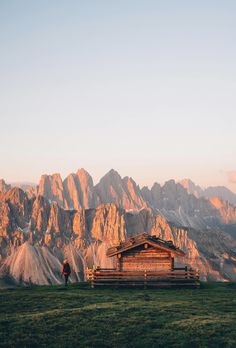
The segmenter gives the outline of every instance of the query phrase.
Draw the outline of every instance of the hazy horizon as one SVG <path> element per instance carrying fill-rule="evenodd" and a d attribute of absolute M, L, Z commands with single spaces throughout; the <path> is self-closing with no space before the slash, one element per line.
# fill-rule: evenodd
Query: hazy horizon
<path fill-rule="evenodd" d="M 202 187 L 224 185 L 236 193 L 236 145 L 235 141 L 236 119 L 236 70 L 235 66 L 236 50 L 235 42 L 236 34 L 236 1 L 200 1 L 196 2 L 182 1 L 122 1 L 117 2 L 103 1 L 42 1 L 38 2 L 20 1 L 0 1 L 0 41 L 1 45 L 0 68 L 0 153 L 1 157 L 0 176 L 8 182 L 28 181 L 38 183 L 41 174 L 58 172 L 64 177 L 82 166 L 90 173 L 96 182 L 113 167 L 123 176 L 130 176 L 141 186 L 150 186 L 155 182 L 162 183 L 169 179 L 180 180 L 187 177 Z"/>

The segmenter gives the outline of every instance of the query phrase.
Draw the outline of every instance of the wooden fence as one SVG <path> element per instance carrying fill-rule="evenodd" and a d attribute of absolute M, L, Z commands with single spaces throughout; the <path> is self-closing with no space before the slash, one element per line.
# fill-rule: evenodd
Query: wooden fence
<path fill-rule="evenodd" d="M 86 281 L 90 283 L 92 287 L 104 285 L 125 286 L 140 286 L 145 288 L 149 286 L 160 287 L 169 287 L 186 286 L 197 287 L 200 285 L 199 276 L 199 272 L 195 270 L 189 269 L 185 268 L 176 268 L 170 271 L 117 271 L 114 269 L 88 269 L 86 272 Z"/>

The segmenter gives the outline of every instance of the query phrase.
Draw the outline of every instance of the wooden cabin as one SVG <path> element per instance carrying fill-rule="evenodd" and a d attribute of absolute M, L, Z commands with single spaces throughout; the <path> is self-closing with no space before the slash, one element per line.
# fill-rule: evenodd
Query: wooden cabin
<path fill-rule="evenodd" d="M 199 273 L 186 267 L 178 268 L 175 267 L 175 256 L 184 257 L 185 253 L 174 245 L 172 241 L 165 241 L 155 236 L 153 236 L 143 233 L 120 243 L 119 245 L 112 247 L 107 250 L 107 257 L 116 257 L 116 265 L 114 269 L 102 269 L 98 267 L 93 270 L 88 270 L 86 276 L 91 285 L 106 285 L 110 284 L 115 285 L 130 285 L 159 286 L 169 286 L 184 285 L 199 286 Z"/>
<path fill-rule="evenodd" d="M 144 270 L 149 271 L 170 271 L 174 269 L 174 256 L 185 256 L 184 252 L 178 248 L 174 246 L 172 241 L 165 241 L 159 238 L 144 233 L 135 237 L 131 238 L 115 247 L 113 247 L 107 250 L 107 257 L 117 256 L 116 265 L 116 271 L 142 271 Z"/>

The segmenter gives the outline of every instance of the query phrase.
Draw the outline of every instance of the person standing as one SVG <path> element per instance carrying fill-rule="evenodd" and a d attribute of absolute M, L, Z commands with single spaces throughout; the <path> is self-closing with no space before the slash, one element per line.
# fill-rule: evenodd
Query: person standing
<path fill-rule="evenodd" d="M 68 279 L 71 273 L 71 269 L 69 263 L 67 259 L 66 258 L 63 262 L 62 273 L 64 275 L 65 281 L 65 286 L 69 285 L 68 284 Z"/>

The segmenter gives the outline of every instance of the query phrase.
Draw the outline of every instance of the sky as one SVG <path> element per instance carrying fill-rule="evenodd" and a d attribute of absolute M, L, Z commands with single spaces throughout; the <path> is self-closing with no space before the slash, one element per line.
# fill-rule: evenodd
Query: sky
<path fill-rule="evenodd" d="M 113 167 L 123 176 L 131 176 L 138 184 L 150 186 L 156 181 L 162 183 L 171 178 L 178 180 L 188 177 L 201 186 L 225 185 L 236 193 L 236 63 L 236 1 L 202 0 L 197 1 L 169 0 L 97 0 L 71 1 L 54 0 L 26 1 L 0 0 L 0 176 L 7 181 L 25 181 L 38 182 L 41 174 L 59 172 L 64 177 L 82 167 L 89 171 L 96 182 Z"/>

